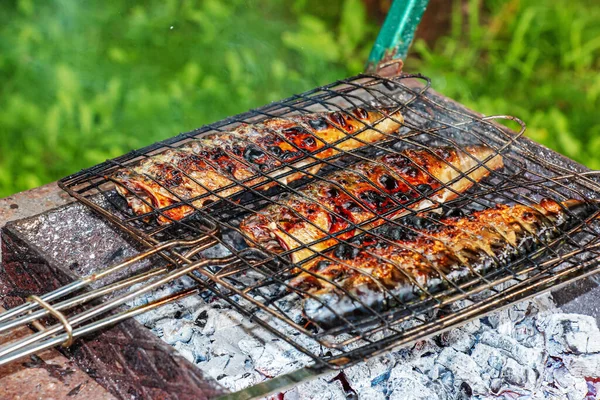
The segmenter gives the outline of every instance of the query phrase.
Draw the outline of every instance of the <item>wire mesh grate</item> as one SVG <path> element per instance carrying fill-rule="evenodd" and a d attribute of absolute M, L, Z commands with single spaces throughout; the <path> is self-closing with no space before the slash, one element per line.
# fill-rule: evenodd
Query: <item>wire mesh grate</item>
<path fill-rule="evenodd" d="M 194 270 L 197 279 L 257 323 L 320 363 L 337 369 L 399 345 L 436 334 L 455 325 L 596 270 L 598 254 L 597 194 L 599 187 L 593 173 L 578 173 L 544 158 L 536 147 L 523 138 L 524 124 L 518 134 L 495 123 L 513 117 L 478 117 L 443 101 L 431 93 L 429 80 L 417 74 L 389 79 L 373 75 L 360 75 L 227 119 L 116 158 L 61 180 L 60 186 L 147 247 L 197 235 L 207 237 L 203 248 L 213 246 L 222 257 L 233 257 L 233 263 Z M 406 244 L 390 237 L 392 231 L 412 232 L 414 238 L 430 234 L 423 226 L 445 226 L 449 216 L 464 212 L 465 218 L 500 205 L 533 207 L 548 198 L 561 203 L 575 199 L 586 205 L 585 215 L 561 209 L 570 221 L 565 225 L 551 224 L 552 235 L 545 239 L 538 237 L 526 252 L 524 243 L 507 243 L 512 257 L 494 260 L 493 267 L 469 271 L 462 279 L 450 279 L 444 271 L 433 271 L 439 283 L 434 290 L 385 256 L 363 246 L 365 238 L 376 241 L 381 246 L 405 250 Z M 153 163 L 166 151 L 195 146 L 233 130 L 279 118 L 335 112 L 337 118 L 359 127 L 334 142 L 315 137 L 323 146 L 313 152 L 280 135 L 295 155 L 292 162 L 275 163 L 273 167 L 258 168 L 245 158 L 225 148 L 225 156 L 252 169 L 253 175 L 239 179 L 232 172 L 221 187 L 212 188 L 175 164 L 168 169 L 196 189 L 187 194 L 165 183 L 164 177 L 149 173 L 142 177 L 172 200 L 165 207 L 139 195 L 114 177 L 121 171 L 134 171 L 143 161 Z M 376 263 L 393 265 L 409 281 L 413 294 L 403 299 L 367 272 L 354 269 L 352 273 L 376 285 L 385 298 L 385 308 L 369 302 L 309 267 L 320 260 L 349 264 L 335 253 L 363 251 Z M 285 231 L 287 242 L 259 240 L 240 226 L 249 218 L 269 208 L 288 210 L 295 224 L 313 232 L 309 240 Z M 368 187 L 375 204 L 357 221 L 356 216 L 320 203 L 309 190 L 331 186 L 356 205 L 366 203 L 343 184 L 344 177 Z M 311 276 L 316 283 L 342 293 L 362 310 L 353 314 L 334 309 L 315 292 L 292 283 L 299 276 Z M 404 188 L 402 198 L 372 179 L 367 168 L 379 169 L 396 178 Z M 410 173 L 429 183 L 424 186 L 391 171 L 385 157 L 398 157 L 407 160 Z M 320 323 L 307 314 L 306 305 L 311 299 L 335 316 L 336 323 Z M 176 265 L 203 257 L 195 253 L 183 254 L 175 247 L 162 255 Z M 427 163 L 416 162 L 406 154 L 416 154 L 446 171 L 447 179 L 440 180 Z M 380 118 L 369 122 L 357 120 L 355 110 L 382 110 Z M 114 188 L 119 187 L 136 201 L 143 212 L 136 212 Z M 399 127 L 391 132 L 380 129 L 383 121 L 393 120 Z M 310 213 L 327 214 L 329 230 Z M 465 169 L 449 161 L 448 152 L 463 161 Z M 367 132 L 377 132 L 381 138 L 374 141 L 364 140 Z M 209 170 L 224 173 L 221 165 L 208 163 Z M 468 149 L 487 148 L 485 155 L 477 156 Z M 306 211 L 292 208 L 295 203 L 308 207 Z M 356 144 L 351 150 L 344 147 L 350 139 Z M 267 155 L 281 161 L 273 151 L 266 150 Z M 491 167 L 500 158 L 503 166 Z M 331 125 L 342 132 L 342 124 Z M 286 224 L 278 220 L 279 231 Z M 183 218 L 174 217 L 183 209 Z M 300 133 L 311 136 L 310 129 Z"/>

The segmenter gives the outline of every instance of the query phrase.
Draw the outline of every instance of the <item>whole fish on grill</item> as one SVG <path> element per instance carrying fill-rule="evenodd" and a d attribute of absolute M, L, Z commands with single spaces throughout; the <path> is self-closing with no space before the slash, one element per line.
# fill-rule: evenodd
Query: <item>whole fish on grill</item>
<path fill-rule="evenodd" d="M 431 293 L 448 286 L 450 282 L 457 283 L 497 268 L 502 268 L 526 254 L 531 257 L 546 244 L 556 238 L 558 231 L 568 229 L 577 219 L 587 217 L 593 209 L 591 205 L 581 201 L 571 200 L 561 203 L 545 198 L 539 204 L 510 206 L 500 205 L 464 216 L 444 217 L 438 221 L 416 216 L 407 217 L 408 222 L 392 227 L 379 227 L 377 235 L 368 234 L 338 246 L 333 250 L 306 263 L 301 274 L 290 280 L 289 285 L 305 294 L 303 307 L 306 318 L 325 327 L 335 326 L 362 316 L 391 309 L 405 301 L 426 297 L 425 291 Z"/>
<path fill-rule="evenodd" d="M 461 150 L 450 147 L 441 147 L 429 149 L 411 149 L 384 155 L 370 161 L 360 162 L 344 170 L 337 171 L 316 182 L 309 184 L 294 194 L 245 218 L 239 227 L 247 237 L 248 243 L 278 253 L 306 246 L 290 254 L 291 262 L 297 262 L 335 245 L 339 239 L 347 239 L 361 232 L 351 227 L 357 224 L 364 224 L 363 229 L 370 229 L 382 224 L 385 220 L 377 217 L 387 212 L 386 218 L 391 219 L 407 214 L 409 209 L 420 209 L 451 200 L 503 165 L 502 157 L 495 154 L 491 148 L 483 146 L 468 146 Z"/>
<path fill-rule="evenodd" d="M 390 109 L 376 109 L 355 108 L 343 111 L 298 115 L 285 118 L 271 118 L 256 124 L 244 124 L 229 132 L 220 133 L 188 142 L 180 147 L 168 150 L 143 160 L 133 167 L 120 169 L 108 178 L 116 182 L 116 188 L 137 215 L 141 215 L 201 196 L 191 203 L 197 207 L 202 207 L 220 198 L 207 192 L 218 191 L 218 196 L 227 197 L 245 189 L 236 182 L 242 181 L 245 187 L 266 182 L 257 189 L 264 190 L 277 183 L 268 177 L 276 177 L 278 183 L 287 184 L 302 177 L 302 172 L 292 172 L 289 166 L 297 168 L 312 164 L 306 171 L 312 174 L 316 173 L 322 165 L 315 160 L 333 156 L 342 151 L 349 151 L 384 139 L 398 130 L 403 120 L 401 113 Z M 181 219 L 195 211 L 190 205 L 179 205 L 162 211 L 157 221 L 162 224 Z"/>

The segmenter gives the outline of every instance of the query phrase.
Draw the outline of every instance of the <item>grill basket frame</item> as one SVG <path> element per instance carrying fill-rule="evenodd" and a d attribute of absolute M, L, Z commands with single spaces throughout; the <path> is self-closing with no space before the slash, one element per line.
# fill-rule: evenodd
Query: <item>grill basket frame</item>
<path fill-rule="evenodd" d="M 260 249 L 238 249 L 230 238 L 241 233 L 236 225 L 243 216 L 281 199 L 282 192 L 295 193 L 309 181 L 324 179 L 333 171 L 346 168 L 358 160 L 367 160 L 374 155 L 410 147 L 429 148 L 434 145 L 445 144 L 461 149 L 468 144 L 485 144 L 495 153 L 475 168 L 484 167 L 489 158 L 501 154 L 507 166 L 501 171 L 490 171 L 490 176 L 446 205 L 474 210 L 489 207 L 499 202 L 507 204 L 532 204 L 547 196 L 559 201 L 574 197 L 593 203 L 600 195 L 600 186 L 593 173 L 579 173 L 549 161 L 533 151 L 528 140 L 523 137 L 525 125 L 517 119 L 509 116 L 480 117 L 441 102 L 430 90 L 430 80 L 420 75 L 403 75 L 393 78 L 364 74 L 336 82 L 203 127 L 154 144 L 64 178 L 58 185 L 143 246 L 149 248 L 176 239 L 200 235 L 206 238 L 202 248 L 220 245 L 239 257 L 229 266 L 198 269 L 192 274 L 198 283 L 231 304 L 235 309 L 312 359 L 316 365 L 336 369 L 348 366 L 396 347 L 438 334 L 450 328 L 594 272 L 598 267 L 600 239 L 595 219 L 600 212 L 600 207 L 586 219 L 580 219 L 567 231 L 559 233 L 551 243 L 542 245 L 539 259 L 528 254 L 519 261 L 480 275 L 467 282 L 449 282 L 444 292 L 429 294 L 425 288 L 426 297 L 390 311 L 378 312 L 342 327 L 315 330 L 313 326 L 289 314 L 280 305 L 297 290 L 287 285 L 292 270 L 300 266 L 289 263 L 286 252 L 275 255 Z M 135 215 L 114 189 L 115 182 L 108 177 L 118 169 L 134 167 L 142 159 L 214 133 L 226 132 L 243 123 L 256 123 L 268 118 L 327 110 L 344 113 L 348 108 L 376 104 L 400 110 L 406 120 L 398 134 L 377 143 L 348 152 L 341 150 L 333 157 L 316 161 L 326 166 L 315 175 L 286 187 L 279 186 L 266 192 L 256 190 L 262 184 L 249 187 L 243 182 L 234 182 L 244 188 L 243 193 L 200 208 L 194 205 L 196 199 L 185 199 L 167 208 L 188 205 L 198 211 L 192 216 L 165 226 L 157 224 L 154 218 L 165 211 L 157 209 L 145 215 Z M 201 254 L 185 253 L 176 248 L 158 253 L 172 265 L 183 265 L 203 258 Z M 522 125 L 518 133 L 497 124 L 495 120 L 512 120 Z M 424 196 L 409 204 L 400 204 L 376 218 L 383 218 L 402 208 L 411 214 L 410 205 L 423 200 Z M 268 286 L 287 287 L 278 298 Z M 282 177 L 258 171 L 268 182 Z M 350 228 L 365 233 L 368 221 Z M 314 164 L 309 164 L 289 172 L 306 172 Z M 249 275 L 258 275 L 251 284 L 246 280 Z M 397 220 L 387 220 L 387 224 L 396 224 Z M 301 302 L 302 292 L 294 298 Z"/>

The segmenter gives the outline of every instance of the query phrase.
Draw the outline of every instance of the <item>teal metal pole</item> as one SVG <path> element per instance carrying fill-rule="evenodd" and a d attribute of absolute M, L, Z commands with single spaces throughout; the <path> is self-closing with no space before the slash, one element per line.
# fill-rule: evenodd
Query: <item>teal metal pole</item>
<path fill-rule="evenodd" d="M 427 6 L 429 0 L 394 0 L 370 54 L 367 65 L 367 70 L 373 69 L 382 61 L 389 61 L 395 59 L 405 59 L 409 48 L 414 38 L 415 32 L 418 25 Z"/>

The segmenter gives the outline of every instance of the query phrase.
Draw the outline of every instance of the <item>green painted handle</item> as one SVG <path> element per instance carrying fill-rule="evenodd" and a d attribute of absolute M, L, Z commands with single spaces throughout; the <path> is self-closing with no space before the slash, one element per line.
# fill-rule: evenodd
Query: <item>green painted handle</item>
<path fill-rule="evenodd" d="M 394 0 L 368 59 L 367 70 L 372 68 L 384 60 L 388 61 L 394 59 L 405 59 L 406 55 L 414 37 L 416 29 L 427 6 L 429 0 Z"/>

